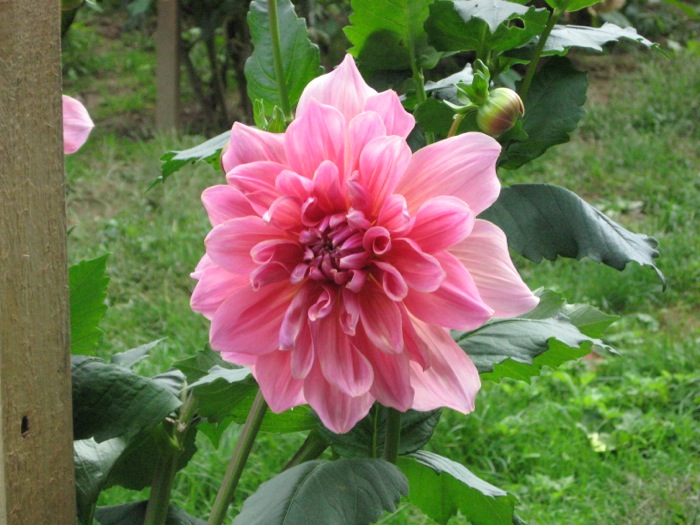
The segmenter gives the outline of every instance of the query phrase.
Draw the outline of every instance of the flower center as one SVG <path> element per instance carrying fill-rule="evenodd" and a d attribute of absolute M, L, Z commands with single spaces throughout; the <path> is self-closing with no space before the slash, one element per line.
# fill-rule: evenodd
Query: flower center
<path fill-rule="evenodd" d="M 291 276 L 292 282 L 300 282 L 306 278 L 347 287 L 354 291 L 362 286 L 368 266 L 373 257 L 372 250 L 365 246 L 366 233 L 371 225 L 361 212 L 351 210 L 346 213 L 338 213 L 326 216 L 317 224 L 302 231 L 299 235 L 299 240 L 304 248 L 303 261 L 296 266 Z"/>

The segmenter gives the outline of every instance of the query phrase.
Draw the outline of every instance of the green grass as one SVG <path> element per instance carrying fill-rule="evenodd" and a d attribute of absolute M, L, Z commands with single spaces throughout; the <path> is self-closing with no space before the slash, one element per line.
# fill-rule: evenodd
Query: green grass
<path fill-rule="evenodd" d="M 469 418 L 446 410 L 430 448 L 464 464 L 485 479 L 518 495 L 520 515 L 532 525 L 587 524 L 700 524 L 700 326 L 695 312 L 700 301 L 699 210 L 700 66 L 696 58 L 676 56 L 669 60 L 648 54 L 585 61 L 593 68 L 606 68 L 609 78 L 593 82 L 596 95 L 581 129 L 570 143 L 556 148 L 518 172 L 501 172 L 503 182 L 552 182 L 572 189 L 631 229 L 653 235 L 661 242 L 659 264 L 669 283 L 664 293 L 652 270 L 632 265 L 622 273 L 588 261 L 561 260 L 539 264 L 517 259 L 528 284 L 558 289 L 572 302 L 587 302 L 624 317 L 610 329 L 607 340 L 623 351 L 621 358 L 585 359 L 553 371 L 547 370 L 530 384 L 511 382 L 484 385 L 475 411 Z M 97 354 L 105 356 L 166 336 L 139 370 L 146 375 L 162 371 L 173 361 L 192 354 L 207 342 L 207 323 L 188 309 L 193 283 L 189 275 L 203 252 L 203 239 L 209 228 L 199 197 L 205 187 L 223 182 L 223 176 L 207 166 L 190 167 L 151 191 L 145 191 L 158 174 L 160 156 L 164 151 L 195 145 L 205 137 L 165 135 L 153 136 L 153 56 L 146 37 L 136 34 L 121 40 L 104 40 L 93 21 L 76 28 L 75 41 L 65 48 L 66 93 L 84 96 L 98 126 L 84 149 L 67 159 L 70 258 L 72 262 L 110 252 L 109 310 L 102 324 L 104 335 Z M 173 501 L 195 515 L 206 516 L 231 453 L 238 429 L 231 427 L 216 450 L 204 435 L 198 437 L 199 452 L 176 480 Z M 303 436 L 262 436 L 241 484 L 236 506 L 263 480 L 275 475 L 299 445 Z M 116 488 L 106 491 L 100 504 L 112 504 L 148 496 Z M 398 516 L 385 517 L 383 523 L 427 523 L 405 506 Z M 614 70 L 615 60 L 625 60 L 625 74 Z"/>

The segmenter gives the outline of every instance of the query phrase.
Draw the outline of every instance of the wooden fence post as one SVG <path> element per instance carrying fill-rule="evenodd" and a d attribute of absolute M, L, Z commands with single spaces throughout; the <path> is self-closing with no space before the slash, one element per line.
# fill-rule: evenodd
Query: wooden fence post
<path fill-rule="evenodd" d="M 0 525 L 76 525 L 74 477 L 72 455 L 72 416 L 71 403 L 65 209 L 61 107 L 60 30 L 60 2 L 56 0 L 0 0 Z"/>
<path fill-rule="evenodd" d="M 158 131 L 169 131 L 177 129 L 179 125 L 180 100 L 180 55 L 179 0 L 158 0 L 157 7 L 156 60 L 156 85 L 157 89 L 156 112 L 156 127 Z"/>

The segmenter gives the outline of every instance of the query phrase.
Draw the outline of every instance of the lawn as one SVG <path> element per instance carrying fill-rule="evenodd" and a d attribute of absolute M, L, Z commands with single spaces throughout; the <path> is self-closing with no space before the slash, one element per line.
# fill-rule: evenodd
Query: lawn
<path fill-rule="evenodd" d="M 622 352 L 615 358 L 590 357 L 544 373 L 530 383 L 508 381 L 485 384 L 477 400 L 477 410 L 467 417 L 445 410 L 430 448 L 470 467 L 478 476 L 517 495 L 519 515 L 532 525 L 579 524 L 700 524 L 700 324 L 696 315 L 700 297 L 700 234 L 696 222 L 700 201 L 700 59 L 689 54 L 662 55 L 630 51 L 603 56 L 577 56 L 580 66 L 590 70 L 591 92 L 583 125 L 568 144 L 558 147 L 519 171 L 499 173 L 505 185 L 517 182 L 551 182 L 571 189 L 630 229 L 657 237 L 661 255 L 658 265 L 667 278 L 665 291 L 652 270 L 631 265 L 622 273 L 589 261 L 561 260 L 536 264 L 515 257 L 529 286 L 559 290 L 570 303 L 587 302 L 621 318 L 604 338 Z M 208 324 L 187 306 L 194 282 L 189 276 L 203 252 L 203 239 L 210 227 L 198 197 L 205 187 L 223 182 L 223 175 L 204 164 L 185 169 L 163 184 L 147 190 L 159 173 L 159 156 L 166 151 L 195 145 L 207 138 L 201 135 L 154 134 L 154 49 L 147 29 L 109 37 L 98 16 L 91 15 L 71 29 L 64 53 L 64 93 L 84 98 L 97 126 L 85 148 L 67 160 L 70 262 L 109 253 L 109 310 L 101 326 L 104 332 L 97 354 L 104 356 L 162 338 L 149 359 L 138 365 L 144 375 L 164 371 L 172 361 L 189 356 L 207 344 Z M 200 433 L 197 455 L 176 480 L 174 502 L 195 516 L 206 517 L 232 451 L 237 428 L 227 430 L 218 449 Z M 280 470 L 301 443 L 303 435 L 273 436 L 261 438 L 245 472 L 231 516 L 258 484 Z M 105 492 L 100 504 L 114 504 L 148 496 L 116 488 Z M 405 505 L 396 515 L 383 517 L 382 523 L 428 523 Z M 467 523 L 455 517 L 450 523 Z"/>

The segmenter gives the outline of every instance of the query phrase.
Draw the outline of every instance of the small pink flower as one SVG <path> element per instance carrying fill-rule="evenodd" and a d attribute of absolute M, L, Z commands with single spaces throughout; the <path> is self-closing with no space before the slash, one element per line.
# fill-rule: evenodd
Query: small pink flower
<path fill-rule="evenodd" d="M 81 102 L 69 96 L 63 95 L 62 98 L 63 122 L 64 154 L 71 154 L 77 151 L 86 141 L 94 125 L 86 109 Z"/>
<path fill-rule="evenodd" d="M 365 84 L 350 56 L 334 71 L 312 81 L 303 92 L 294 121 L 284 134 L 274 134 L 234 123 L 230 145 L 221 159 L 229 184 L 207 188 L 202 197 L 214 230 L 205 238 L 206 253 L 192 276 L 198 281 L 191 300 L 192 308 L 211 320 L 210 343 L 227 360 L 251 368 L 272 411 L 279 412 L 308 402 L 331 431 L 345 433 L 367 414 L 374 401 L 401 411 L 411 408 L 423 411 L 445 406 L 466 413 L 472 411 L 480 382 L 475 366 L 450 336 L 449 329 L 472 330 L 495 316 L 515 316 L 530 310 L 538 302 L 519 276 L 510 260 L 504 233 L 491 223 L 474 218 L 496 200 L 500 189 L 494 166 L 501 148 L 494 139 L 479 133 L 463 134 L 426 147 L 412 155 L 405 139 L 415 124 L 393 91 L 377 92 Z"/>

